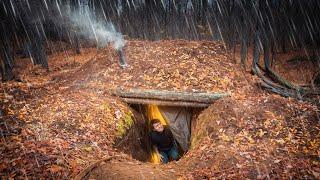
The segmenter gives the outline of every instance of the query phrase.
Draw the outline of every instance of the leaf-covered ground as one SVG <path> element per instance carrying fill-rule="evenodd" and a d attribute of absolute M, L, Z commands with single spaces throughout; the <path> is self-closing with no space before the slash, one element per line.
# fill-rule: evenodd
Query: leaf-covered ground
<path fill-rule="evenodd" d="M 1 141 L 0 150 L 0 176 L 7 178 L 27 177 L 66 178 L 73 177 L 90 164 L 103 158 L 116 156 L 120 159 L 126 158 L 126 162 L 110 162 L 118 165 L 112 166 L 121 177 L 140 177 L 148 175 L 149 171 L 161 177 L 172 177 L 172 172 L 176 177 L 189 178 L 206 178 L 210 177 L 233 178 L 241 177 L 256 178 L 281 177 L 286 178 L 295 177 L 315 179 L 319 177 L 320 170 L 319 157 L 320 153 L 319 116 L 319 108 L 310 103 L 297 101 L 289 98 L 284 98 L 263 91 L 257 86 L 258 79 L 240 68 L 230 57 L 221 43 L 215 42 L 178 40 L 153 42 L 145 41 L 128 41 L 124 51 L 129 67 L 121 70 L 116 52 L 112 48 L 99 49 L 84 49 L 82 55 L 76 55 L 72 52 L 52 54 L 49 58 L 51 71 L 47 72 L 38 67 L 27 65 L 22 58 L 17 69 L 21 68 L 18 80 L 1 84 L 0 95 L 1 99 L 0 132 Z M 128 119 L 132 118 L 132 111 L 118 99 L 109 95 L 109 90 L 117 87 L 155 89 L 216 92 L 227 91 L 231 93 L 231 98 L 218 101 L 200 115 L 196 122 L 196 128 L 193 134 L 193 148 L 180 161 L 157 167 L 164 170 L 160 173 L 150 164 L 137 162 L 113 147 L 115 140 L 126 132 Z M 121 172 L 129 162 L 131 175 Z M 281 73 L 291 79 L 295 74 L 286 74 L 282 70 Z M 100 173 L 106 173 L 101 166 Z M 299 83 L 307 79 L 300 78 Z M 284 66 L 281 62 L 278 66 Z"/>
<path fill-rule="evenodd" d="M 177 167 L 185 167 L 184 172 L 189 172 L 182 177 L 190 177 L 207 178 L 211 177 L 224 178 L 228 178 L 246 177 L 252 179 L 279 178 L 281 179 L 300 178 L 314 179 L 319 178 L 319 148 L 320 144 L 319 123 L 315 107 L 306 103 L 296 103 L 295 100 L 282 98 L 275 95 L 270 95 L 260 92 L 255 95 L 249 97 L 241 98 L 233 97 L 218 101 L 200 115 L 196 123 L 196 130 L 193 135 L 193 143 L 197 145 L 179 162 Z"/>
<path fill-rule="evenodd" d="M 215 42 L 192 42 L 180 40 L 178 41 L 159 41 L 155 42 L 143 41 L 129 41 L 125 48 L 125 54 L 127 62 L 129 66 L 123 70 L 119 65 L 119 58 L 115 51 L 110 48 L 99 50 L 97 55 L 93 60 L 89 62 L 74 74 L 70 74 L 66 81 L 73 80 L 72 84 L 77 85 L 85 81 L 89 87 L 92 83 L 95 88 L 98 84 L 100 88 L 111 89 L 118 87 L 129 88 L 164 89 L 188 91 L 206 91 L 210 92 L 225 91 L 232 91 L 236 86 L 240 87 L 243 79 L 242 74 L 232 62 L 228 60 L 228 56 L 224 48 L 223 44 Z"/>

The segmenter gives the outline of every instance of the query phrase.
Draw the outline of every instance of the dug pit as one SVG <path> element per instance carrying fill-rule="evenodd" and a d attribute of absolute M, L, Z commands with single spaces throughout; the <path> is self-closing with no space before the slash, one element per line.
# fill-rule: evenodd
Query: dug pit
<path fill-rule="evenodd" d="M 165 106 L 135 104 L 131 104 L 132 109 L 134 115 L 132 116 L 134 123 L 130 129 L 127 132 L 124 137 L 117 140 L 114 147 L 129 154 L 134 158 L 141 161 L 146 162 L 159 163 L 157 159 L 155 159 L 155 152 L 153 151 L 151 143 L 149 139 L 150 125 L 150 119 L 156 118 L 161 119 L 161 121 L 165 120 L 165 124 L 169 126 L 174 136 L 176 144 L 178 148 L 180 156 L 181 157 L 187 152 L 191 145 L 190 141 L 192 134 L 193 124 L 199 113 L 205 108 L 193 107 Z"/>
<path fill-rule="evenodd" d="M 118 89 L 112 93 L 118 96 L 130 106 L 132 110 L 132 116 L 125 118 L 125 123 L 118 128 L 122 133 L 122 129 L 127 129 L 121 138 L 116 141 L 114 147 L 130 155 L 137 160 L 145 162 L 159 163 L 160 160 L 152 146 L 149 138 L 149 134 L 151 130 L 150 125 L 150 119 L 159 119 L 163 124 L 168 126 L 172 132 L 175 139 L 175 143 L 179 151 L 180 157 L 182 157 L 189 149 L 192 145 L 191 140 L 195 121 L 200 112 L 212 104 L 215 100 L 229 95 L 225 93 L 208 93 L 192 92 L 194 93 L 168 91 L 150 90 L 130 89 L 128 90 Z"/>

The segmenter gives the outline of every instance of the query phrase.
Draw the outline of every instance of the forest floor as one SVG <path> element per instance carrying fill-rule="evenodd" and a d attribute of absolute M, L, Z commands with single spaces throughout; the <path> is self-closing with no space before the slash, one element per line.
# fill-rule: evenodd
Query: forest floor
<path fill-rule="evenodd" d="M 20 59 L 16 66 L 17 80 L 3 83 L 0 89 L 0 175 L 3 179 L 32 177 L 43 178 L 70 178 L 86 172 L 86 178 L 101 179 L 107 177 L 111 179 L 148 179 L 152 176 L 156 179 L 200 179 L 213 177 L 222 178 L 234 178 L 245 177 L 254 179 L 295 177 L 299 178 L 316 179 L 320 178 L 320 130 L 319 107 L 310 102 L 281 97 L 267 92 L 259 87 L 259 79 L 250 73 L 249 68 L 245 71 L 225 50 L 222 43 L 207 41 L 185 41 L 181 40 L 152 42 L 132 40 L 127 42 L 125 49 L 125 56 L 129 66 L 123 70 L 118 63 L 119 58 L 114 50 L 108 47 L 103 49 L 84 48 L 81 55 L 76 55 L 72 50 L 49 55 L 50 72 L 29 64 L 30 59 Z M 131 108 L 119 99 L 110 95 L 110 91 L 118 87 L 125 88 L 160 89 L 194 92 L 229 92 L 232 96 L 219 100 L 201 113 L 197 119 L 192 139 L 193 147 L 178 161 L 163 165 L 157 165 L 138 161 L 113 146 L 117 139 L 122 138 L 127 130 L 123 131 L 123 124 L 133 113 Z M 274 67 L 277 72 L 290 81 L 300 84 L 309 84 L 315 71 L 311 61 L 287 61 L 298 56 L 300 52 L 290 52 L 285 54 L 279 54 Z"/>

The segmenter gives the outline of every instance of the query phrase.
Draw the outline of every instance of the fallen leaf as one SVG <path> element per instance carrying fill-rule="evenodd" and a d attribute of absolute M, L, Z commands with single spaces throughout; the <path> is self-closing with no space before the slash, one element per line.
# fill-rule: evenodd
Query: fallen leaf
<path fill-rule="evenodd" d="M 273 163 L 278 163 L 282 160 L 278 159 L 273 161 L 275 162 Z"/>
<path fill-rule="evenodd" d="M 63 170 L 63 167 L 57 165 L 53 165 L 49 168 L 48 169 L 51 173 L 55 173 L 60 171 Z"/>

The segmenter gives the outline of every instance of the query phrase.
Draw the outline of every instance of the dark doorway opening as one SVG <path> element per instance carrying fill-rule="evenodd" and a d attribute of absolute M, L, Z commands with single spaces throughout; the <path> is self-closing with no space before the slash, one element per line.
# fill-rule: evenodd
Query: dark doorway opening
<path fill-rule="evenodd" d="M 163 118 L 166 124 L 170 129 L 173 135 L 178 149 L 179 155 L 181 158 L 189 149 L 192 135 L 192 131 L 194 127 L 196 119 L 200 113 L 204 109 L 203 107 L 169 106 L 160 106 L 153 104 L 128 104 L 132 109 L 135 123 L 129 130 L 126 135 L 115 143 L 115 147 L 121 150 L 130 155 L 134 158 L 141 161 L 146 162 L 159 163 L 160 161 L 159 157 L 157 153 L 152 147 L 151 142 L 149 137 L 150 131 L 150 120 L 156 118 Z"/>

